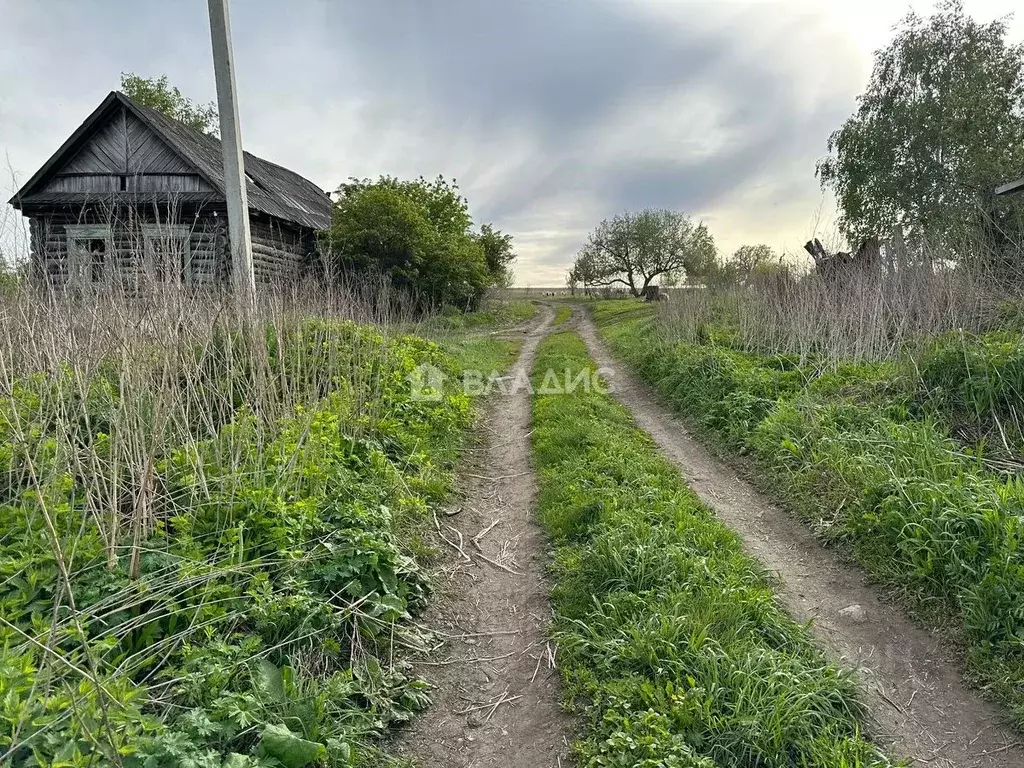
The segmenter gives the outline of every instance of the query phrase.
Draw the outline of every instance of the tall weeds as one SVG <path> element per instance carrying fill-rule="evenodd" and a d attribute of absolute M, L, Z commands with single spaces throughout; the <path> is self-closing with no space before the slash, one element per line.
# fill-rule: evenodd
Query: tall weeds
<path fill-rule="evenodd" d="M 0 682 L 6 709 L 0 720 L 0 764 L 218 766 L 238 752 L 234 766 L 272 764 L 278 753 L 299 751 L 334 766 L 373 760 L 365 740 L 422 703 L 422 688 L 394 663 L 394 648 L 421 643 L 408 619 L 421 606 L 427 585 L 401 535 L 447 487 L 446 463 L 470 411 L 461 395 L 427 406 L 410 401 L 406 377 L 419 362 L 451 365 L 437 346 L 407 334 L 418 322 L 382 281 L 263 291 L 254 315 L 240 311 L 230 297 L 211 290 L 125 291 L 111 285 L 85 295 L 21 285 L 0 296 Z"/>
<path fill-rule="evenodd" d="M 1008 307 L 1024 298 L 1021 281 L 985 266 L 990 260 L 952 266 L 941 250 L 918 247 L 913 251 L 898 242 L 887 245 L 881 271 L 851 269 L 830 280 L 815 273 L 801 274 L 794 270 L 779 271 L 744 285 L 693 288 L 676 292 L 676 299 L 661 308 L 660 320 L 668 339 L 700 344 L 715 338 L 743 351 L 797 356 L 801 362 L 817 361 L 831 367 L 841 362 L 895 359 L 909 349 L 915 350 L 935 335 L 954 330 L 983 331 L 998 323 Z"/>

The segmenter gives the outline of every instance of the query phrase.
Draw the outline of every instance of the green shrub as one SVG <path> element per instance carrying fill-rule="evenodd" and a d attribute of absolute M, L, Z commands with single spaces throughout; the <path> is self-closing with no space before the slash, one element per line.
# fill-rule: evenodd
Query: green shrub
<path fill-rule="evenodd" d="M 924 391 L 921 396 L 925 406 L 938 410 L 950 423 L 953 430 L 974 441 L 985 440 L 993 449 L 1019 456 L 1024 447 L 1024 347 L 1020 334 L 992 333 L 987 335 L 949 334 L 935 339 L 925 350 L 920 359 L 919 368 Z"/>
<path fill-rule="evenodd" d="M 379 764 L 382 759 L 373 743 L 390 724 L 406 720 L 426 703 L 425 685 L 392 659 L 395 646 L 414 647 L 422 641 L 410 618 L 424 609 L 430 585 L 409 547 L 410 535 L 451 485 L 450 469 L 472 414 L 468 398 L 460 393 L 425 402 L 412 397 L 409 373 L 425 362 L 455 376 L 455 362 L 436 343 L 348 323 L 310 321 L 281 337 L 268 332 L 264 352 L 239 338 L 195 351 L 209 383 L 194 402 L 196 424 L 216 424 L 216 436 L 191 440 L 169 430 L 154 467 L 155 517 L 141 546 L 133 546 L 133 528 L 125 526 L 113 547 L 93 520 L 87 480 L 69 468 L 67 434 L 92 451 L 103 482 L 115 482 L 117 468 L 102 462 L 121 398 L 117 382 L 96 376 L 82 403 L 72 381 L 46 376 L 27 378 L 0 410 L 0 426 L 9 449 L 0 456 L 6 475 L 0 518 L 0 748 L 12 766 L 122 764 L 130 768 L 215 766 L 343 766 Z M 286 412 L 269 418 L 247 405 L 246 355 L 268 354 Z M 69 573 L 74 611 L 61 583 L 59 550 Z M 27 477 L 27 456 L 32 458 L 36 479 Z"/>

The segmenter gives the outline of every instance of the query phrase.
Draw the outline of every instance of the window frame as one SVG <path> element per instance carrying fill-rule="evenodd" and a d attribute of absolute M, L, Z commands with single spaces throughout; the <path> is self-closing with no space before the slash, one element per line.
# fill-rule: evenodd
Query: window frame
<path fill-rule="evenodd" d="M 113 246 L 113 239 L 110 225 L 65 225 L 65 232 L 68 255 L 68 264 L 69 270 L 68 283 L 84 287 L 91 286 L 95 284 L 91 277 L 92 267 L 91 257 L 87 263 L 82 263 L 82 253 L 89 253 L 77 245 L 82 241 L 103 240 L 105 244 L 104 257 L 104 268 L 105 278 L 110 276 L 116 256 Z"/>
<path fill-rule="evenodd" d="M 173 284 L 187 286 L 194 283 L 192 240 L 192 226 L 181 224 L 144 224 L 141 228 L 146 271 L 156 284 Z M 166 278 L 162 281 L 157 280 L 157 253 L 153 242 L 164 239 L 177 239 L 184 242 L 184 259 L 179 271 L 175 270 L 175 276 L 172 281 Z"/>

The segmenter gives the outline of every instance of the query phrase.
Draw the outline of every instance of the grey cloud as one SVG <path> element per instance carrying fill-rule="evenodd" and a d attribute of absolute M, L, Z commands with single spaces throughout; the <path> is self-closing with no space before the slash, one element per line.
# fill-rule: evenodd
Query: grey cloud
<path fill-rule="evenodd" d="M 773 73 L 769 63 L 744 56 L 748 39 L 757 37 L 758 29 L 712 24 L 713 6 L 692 6 L 693 23 L 667 26 L 634 4 L 590 1 L 483 3 L 469 0 L 423 4 L 384 2 L 338 8 L 327 14 L 327 24 L 352 52 L 345 58 L 370 89 L 403 94 L 406 101 L 432 103 L 435 114 L 445 116 L 453 133 L 469 130 L 481 134 L 508 122 L 532 131 L 537 150 L 532 160 L 511 171 L 500 199 L 482 201 L 480 211 L 485 218 L 510 219 L 546 199 L 569 191 L 601 199 L 601 208 L 610 211 L 646 205 L 701 207 L 713 204 L 759 171 L 775 152 L 823 141 L 817 126 L 802 124 L 791 94 L 794 85 Z M 589 156 L 579 142 L 613 112 L 685 89 L 689 83 L 713 91 L 724 113 L 722 130 L 741 128 L 744 141 L 707 158 L 667 156 L 658 160 Z M 642 133 L 633 139 L 642 145 Z"/>
<path fill-rule="evenodd" d="M 491 124 L 508 119 L 531 122 L 559 143 L 569 140 L 574 128 L 590 124 L 633 87 L 656 89 L 678 84 L 680 78 L 696 78 L 721 55 L 715 41 L 689 36 L 683 39 L 656 25 L 633 4 L 597 0 L 522 1 L 498 3 L 463 0 L 415 3 L 387 1 L 335 7 L 328 20 L 357 52 L 356 59 L 369 85 L 422 93 L 456 116 L 469 114 Z"/>

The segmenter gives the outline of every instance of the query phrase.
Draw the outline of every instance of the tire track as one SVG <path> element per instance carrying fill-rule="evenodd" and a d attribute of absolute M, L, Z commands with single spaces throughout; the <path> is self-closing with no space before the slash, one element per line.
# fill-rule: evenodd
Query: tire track
<path fill-rule="evenodd" d="M 445 641 L 435 657 L 420 664 L 418 672 L 433 684 L 433 703 L 398 741 L 399 751 L 426 768 L 557 768 L 569 766 L 569 717 L 562 711 L 560 682 L 545 629 L 551 617 L 548 597 L 550 589 L 545 572 L 547 558 L 546 541 L 534 518 L 537 485 L 531 462 L 529 393 L 525 387 L 510 387 L 510 394 L 495 393 L 488 405 L 480 442 L 466 453 L 472 457 L 462 471 L 466 482 L 463 504 L 437 524 L 454 558 L 447 563 L 441 597 L 428 612 L 427 623 Z M 505 378 L 508 384 L 528 375 L 538 343 L 549 332 L 555 312 L 545 305 L 540 321 L 527 333 L 519 357 Z"/>

